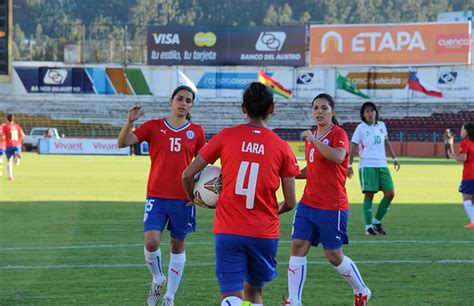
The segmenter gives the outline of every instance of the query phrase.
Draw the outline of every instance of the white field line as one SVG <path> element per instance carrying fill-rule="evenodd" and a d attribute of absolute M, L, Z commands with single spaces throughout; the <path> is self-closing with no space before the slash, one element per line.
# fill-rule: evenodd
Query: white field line
<path fill-rule="evenodd" d="M 41 247 L 0 247 L 0 252 L 17 251 L 32 251 L 55 250 L 91 249 L 109 248 L 126 247 L 136 247 L 143 246 L 143 244 L 95 244 L 91 245 L 63 246 Z M 449 244 L 454 245 L 473 244 L 474 246 L 474 241 L 464 240 L 394 240 L 360 240 L 358 241 L 350 241 L 350 244 L 436 244 Z M 186 242 L 186 245 L 214 245 L 214 241 L 203 241 L 201 242 Z M 280 240 L 279 243 L 284 244 L 288 244 L 292 242 L 288 240 Z"/>
<path fill-rule="evenodd" d="M 112 264 L 68 265 L 40 265 L 36 266 L 18 265 L 14 265 L 0 266 L 0 270 L 9 270 L 32 269 L 87 269 L 110 268 L 138 268 L 142 269 L 147 265 L 143 264 Z M 474 259 L 442 259 L 440 260 L 366 260 L 368 261 L 360 260 L 357 261 L 358 264 L 378 265 L 381 264 L 433 264 L 437 265 L 456 264 L 474 264 Z M 196 263 L 190 262 L 185 265 L 188 267 L 192 267 L 215 266 L 215 262 L 204 262 Z M 317 264 L 330 264 L 326 261 L 308 261 L 308 264 L 312 265 Z"/>

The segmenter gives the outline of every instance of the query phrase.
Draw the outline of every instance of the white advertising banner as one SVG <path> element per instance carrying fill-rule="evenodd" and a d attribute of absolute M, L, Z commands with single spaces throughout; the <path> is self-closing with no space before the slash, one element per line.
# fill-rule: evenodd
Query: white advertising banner
<path fill-rule="evenodd" d="M 130 148 L 119 148 L 116 139 L 96 139 L 74 138 L 50 139 L 46 138 L 39 141 L 39 154 L 64 154 L 93 155 L 130 155 Z"/>

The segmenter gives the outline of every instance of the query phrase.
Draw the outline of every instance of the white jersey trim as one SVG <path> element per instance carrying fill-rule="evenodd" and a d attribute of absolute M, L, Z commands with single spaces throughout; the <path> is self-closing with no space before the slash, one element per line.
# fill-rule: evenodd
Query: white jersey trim
<path fill-rule="evenodd" d="M 175 132 L 179 132 L 189 127 L 190 126 L 190 122 L 188 119 L 187 121 L 183 126 L 177 129 L 174 128 L 168 123 L 166 118 L 164 118 L 164 124 L 171 130 Z"/>

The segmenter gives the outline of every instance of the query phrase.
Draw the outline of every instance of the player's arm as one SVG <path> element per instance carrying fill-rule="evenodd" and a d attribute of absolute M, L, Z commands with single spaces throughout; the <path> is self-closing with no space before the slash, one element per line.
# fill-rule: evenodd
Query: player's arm
<path fill-rule="evenodd" d="M 284 201 L 279 204 L 279 206 L 278 213 L 281 214 L 289 211 L 293 209 L 296 204 L 295 180 L 295 177 L 284 177 L 281 179 L 282 183 L 282 189 L 284 197 Z"/>
<path fill-rule="evenodd" d="M 323 143 L 314 137 L 311 131 L 309 130 L 308 130 L 303 133 L 303 136 L 307 141 L 312 142 L 323 156 L 330 161 L 337 164 L 341 164 L 344 160 L 345 157 L 347 153 L 345 149 L 341 147 L 335 148 L 333 148 Z"/>
<path fill-rule="evenodd" d="M 452 153 L 450 155 L 449 153 L 449 158 L 452 159 L 453 159 L 459 162 L 463 162 L 466 161 L 467 157 L 467 154 L 459 153 L 461 154 Z"/>
<path fill-rule="evenodd" d="M 194 184 L 194 179 L 195 175 L 205 168 L 208 164 L 208 163 L 202 156 L 198 154 L 197 156 L 185 170 L 183 171 L 182 176 L 182 181 L 183 187 L 186 193 L 189 200 L 193 202 L 195 201 L 195 195 L 193 194 Z M 195 203 L 198 204 L 200 203 Z"/>
<path fill-rule="evenodd" d="M 307 171 L 306 172 L 306 167 L 301 170 L 301 174 L 298 175 L 294 178 L 297 179 L 306 179 L 306 175 Z"/>
<path fill-rule="evenodd" d="M 393 149 L 390 143 L 390 142 L 387 137 L 385 140 L 385 148 L 389 153 L 392 158 L 393 163 L 396 171 L 398 171 L 400 168 L 400 164 L 397 159 Z"/>
<path fill-rule="evenodd" d="M 348 172 L 347 176 L 350 178 L 352 177 L 354 173 L 353 170 L 353 161 L 356 153 L 358 149 L 358 145 L 352 142 L 351 141 L 350 146 L 349 160 L 348 167 Z"/>
<path fill-rule="evenodd" d="M 118 144 L 119 148 L 127 147 L 135 144 L 139 141 L 135 134 L 132 132 L 133 126 L 133 122 L 134 122 L 144 115 L 144 112 L 139 105 L 135 105 L 129 110 L 127 120 L 122 128 L 118 137 Z"/>

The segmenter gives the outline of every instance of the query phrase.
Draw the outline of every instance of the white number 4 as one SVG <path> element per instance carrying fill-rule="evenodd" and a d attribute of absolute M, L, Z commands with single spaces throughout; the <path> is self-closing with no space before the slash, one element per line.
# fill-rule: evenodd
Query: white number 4
<path fill-rule="evenodd" d="M 239 195 L 244 195 L 247 197 L 246 202 L 246 209 L 253 209 L 254 207 L 255 196 L 256 186 L 259 168 L 259 163 L 251 163 L 250 172 L 248 183 L 248 187 L 244 189 L 244 181 L 248 170 L 249 162 L 242 161 L 240 165 L 235 188 L 235 193 Z"/>

